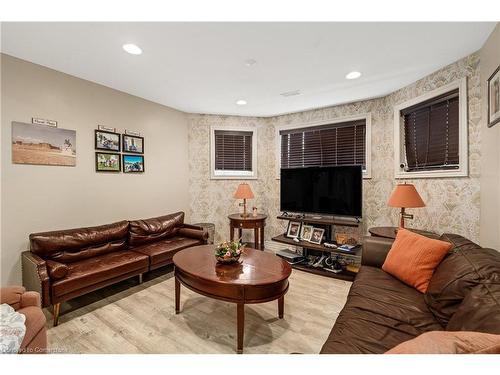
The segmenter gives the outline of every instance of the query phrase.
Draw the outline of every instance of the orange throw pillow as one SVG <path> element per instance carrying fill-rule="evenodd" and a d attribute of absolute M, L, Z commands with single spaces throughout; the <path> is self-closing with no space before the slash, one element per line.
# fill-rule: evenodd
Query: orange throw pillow
<path fill-rule="evenodd" d="M 400 228 L 393 244 L 382 267 L 383 270 L 397 278 L 406 284 L 412 286 L 424 294 L 427 290 L 428 286 L 435 269 L 443 259 L 452 246 L 452 243 L 428 238 L 405 229 Z"/>

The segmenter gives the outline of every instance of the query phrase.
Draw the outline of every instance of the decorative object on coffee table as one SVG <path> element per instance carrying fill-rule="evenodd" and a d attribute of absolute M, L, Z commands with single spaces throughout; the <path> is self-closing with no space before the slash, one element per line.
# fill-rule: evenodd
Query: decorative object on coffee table
<path fill-rule="evenodd" d="M 241 215 L 241 217 L 245 218 L 249 216 L 247 213 L 246 208 L 246 199 L 253 199 L 254 195 L 250 187 L 247 183 L 241 183 L 234 194 L 234 198 L 239 199 L 243 199 L 243 203 L 240 203 L 240 206 L 243 206 L 243 212 Z"/>
<path fill-rule="evenodd" d="M 230 223 L 230 241 L 234 240 L 234 233 L 235 229 L 238 229 L 238 238 L 242 238 L 242 229 L 254 229 L 254 247 L 259 249 L 264 250 L 264 233 L 265 221 L 268 215 L 258 214 L 255 216 L 248 216 L 244 218 L 239 214 L 232 214 L 228 216 Z"/>
<path fill-rule="evenodd" d="M 398 184 L 389 199 L 388 204 L 391 207 L 396 207 L 401 208 L 400 228 L 405 228 L 405 219 L 413 219 L 413 215 L 405 213 L 405 208 L 412 208 L 425 207 L 425 204 L 420 196 L 417 191 L 414 185 L 405 183 L 403 184 Z"/>
<path fill-rule="evenodd" d="M 193 291 L 209 297 L 237 304 L 237 353 L 243 353 L 244 323 L 244 304 L 255 304 L 278 300 L 278 315 L 280 319 L 284 317 L 284 296 L 288 290 L 288 279 L 291 273 L 291 266 L 284 260 L 270 253 L 248 248 L 241 254 L 241 262 L 225 265 L 218 264 L 214 256 L 215 246 L 211 245 L 203 245 L 182 250 L 175 254 L 173 260 L 175 267 L 175 310 L 176 314 L 180 312 L 180 289 L 181 283 Z"/>
<path fill-rule="evenodd" d="M 215 250 L 215 257 L 219 263 L 223 263 L 228 264 L 233 263 L 238 261 L 243 250 L 245 245 L 240 242 L 240 240 L 235 241 L 225 242 L 218 245 Z"/>

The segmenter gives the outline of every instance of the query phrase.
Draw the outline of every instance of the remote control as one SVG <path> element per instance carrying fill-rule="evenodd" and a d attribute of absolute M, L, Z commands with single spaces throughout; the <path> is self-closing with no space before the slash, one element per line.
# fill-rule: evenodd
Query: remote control
<path fill-rule="evenodd" d="M 325 247 L 335 249 L 337 248 L 337 245 L 333 243 L 331 243 L 325 242 L 324 245 Z"/>

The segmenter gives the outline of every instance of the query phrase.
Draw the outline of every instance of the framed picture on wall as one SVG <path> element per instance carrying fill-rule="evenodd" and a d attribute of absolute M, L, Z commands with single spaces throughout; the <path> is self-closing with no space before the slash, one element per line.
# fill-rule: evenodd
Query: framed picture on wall
<path fill-rule="evenodd" d="M 142 155 L 131 155 L 123 154 L 123 172 L 126 173 L 142 173 L 145 171 L 144 160 L 144 156 Z"/>
<path fill-rule="evenodd" d="M 121 151 L 120 142 L 120 134 L 101 130 L 95 130 L 95 149 L 98 150 L 114 151 L 119 152 Z"/>
<path fill-rule="evenodd" d="M 123 152 L 132 153 L 137 153 L 141 154 L 144 153 L 144 138 L 139 136 L 133 136 L 124 134 L 122 137 L 123 148 Z"/>
<path fill-rule="evenodd" d="M 12 162 L 15 164 L 23 164 L 69 166 L 76 166 L 76 130 L 65 129 L 49 126 L 18 122 L 13 121 L 12 124 Z"/>
<path fill-rule="evenodd" d="M 121 172 L 121 155 L 117 153 L 113 153 L 95 152 L 96 166 L 96 172 Z"/>
<path fill-rule="evenodd" d="M 488 127 L 491 127 L 499 122 L 500 122 L 500 65 L 487 81 L 488 97 Z"/>

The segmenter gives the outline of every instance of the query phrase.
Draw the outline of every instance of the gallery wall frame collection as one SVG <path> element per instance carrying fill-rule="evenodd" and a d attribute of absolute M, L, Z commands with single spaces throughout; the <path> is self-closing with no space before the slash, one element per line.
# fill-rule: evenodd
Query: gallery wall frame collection
<path fill-rule="evenodd" d="M 95 129 L 95 149 L 100 151 L 95 151 L 95 158 L 96 172 L 123 173 L 142 173 L 145 171 L 144 154 L 144 138 L 137 133 L 133 135 L 126 131 L 126 134 L 117 133 L 115 128 L 106 127 L 99 125 L 99 129 Z"/>

